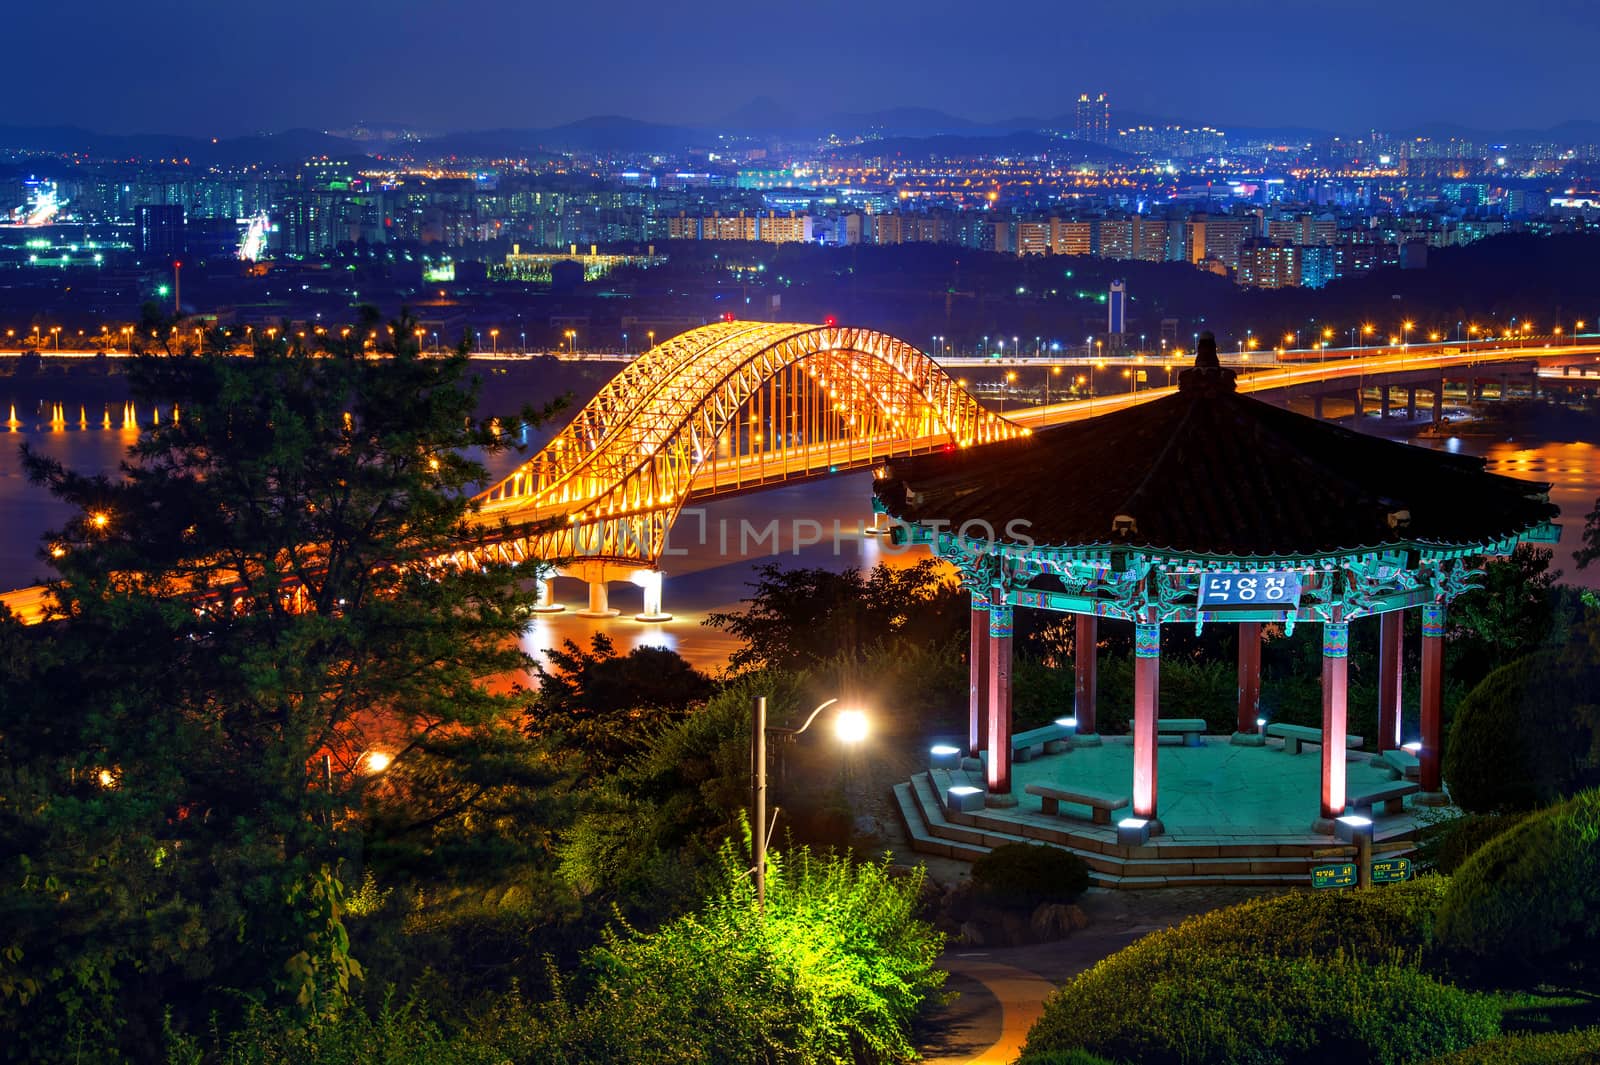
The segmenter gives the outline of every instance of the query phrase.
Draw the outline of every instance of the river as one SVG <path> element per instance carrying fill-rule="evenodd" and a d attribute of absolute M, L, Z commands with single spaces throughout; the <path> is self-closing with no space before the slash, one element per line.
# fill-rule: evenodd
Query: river
<path fill-rule="evenodd" d="M 870 518 L 870 475 L 857 473 L 726 499 L 686 514 L 674 531 L 664 563 L 664 607 L 674 618 L 666 623 L 640 623 L 630 617 L 642 608 L 642 592 L 624 584 L 611 585 L 611 605 L 623 611 L 621 618 L 599 621 L 576 617 L 575 610 L 586 604 L 583 584 L 571 579 L 557 580 L 557 598 L 569 606 L 565 613 L 541 616 L 526 635 L 526 647 L 535 654 L 568 638 L 586 644 L 593 632 L 607 632 L 621 651 L 647 644 L 673 648 L 700 667 L 715 672 L 724 666 L 733 647 L 729 637 L 702 624 L 709 612 L 737 608 L 760 561 L 772 560 L 784 566 L 869 567 L 882 560 L 899 565 L 925 555 L 925 549 L 897 549 L 861 529 Z M 23 442 L 81 472 L 113 472 L 141 425 L 171 414 L 147 408 L 129 411 L 119 397 L 107 401 L 103 383 L 81 388 L 70 378 L 55 383 L 59 397 L 41 401 L 34 387 L 7 395 L 8 380 L 0 379 L 0 412 L 9 415 L 0 427 L 0 586 L 11 588 L 37 583 L 47 569 L 39 554 L 40 537 L 69 518 L 70 510 L 24 479 L 18 452 Z M 1551 500 L 1560 506 L 1563 532 L 1554 563 L 1569 582 L 1600 588 L 1600 565 L 1578 573 L 1570 560 L 1580 540 L 1583 520 L 1600 494 L 1600 449 L 1591 443 L 1507 441 L 1473 437 L 1426 441 L 1423 445 L 1483 456 L 1491 473 L 1551 483 Z M 491 473 L 507 472 L 520 457 L 505 454 L 492 460 Z M 507 401 L 538 398 L 512 394 Z"/>

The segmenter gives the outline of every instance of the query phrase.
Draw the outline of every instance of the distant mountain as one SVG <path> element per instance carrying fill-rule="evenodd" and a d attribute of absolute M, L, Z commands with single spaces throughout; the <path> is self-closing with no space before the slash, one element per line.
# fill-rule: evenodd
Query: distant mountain
<path fill-rule="evenodd" d="M 694 145 L 708 143 L 704 132 L 687 127 L 652 123 L 620 116 L 608 115 L 591 117 L 541 131 L 540 142 L 543 147 L 581 151 L 679 151 Z"/>
<path fill-rule="evenodd" d="M 854 113 L 846 112 L 833 113 L 824 118 L 823 124 L 830 129 L 840 129 L 852 132 L 880 132 L 890 135 L 924 135 L 972 130 L 978 123 L 934 109 L 917 107 L 898 107 L 878 111 Z"/>

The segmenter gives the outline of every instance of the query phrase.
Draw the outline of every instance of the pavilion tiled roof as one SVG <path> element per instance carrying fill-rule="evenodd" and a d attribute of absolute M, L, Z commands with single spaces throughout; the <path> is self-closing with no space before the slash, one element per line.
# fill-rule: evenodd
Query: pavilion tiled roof
<path fill-rule="evenodd" d="M 1212 366 L 1186 371 L 1179 392 L 1165 398 L 1004 443 L 894 460 L 874 490 L 892 516 L 907 522 L 985 523 L 997 540 L 1060 547 L 1112 546 L 1229 557 L 1293 557 L 1409 545 L 1462 548 L 1501 541 L 1553 521 L 1559 510 L 1545 498 L 1550 486 L 1486 473 L 1483 460 L 1377 438 L 1267 404 L 1233 390 L 1232 372 Z"/>

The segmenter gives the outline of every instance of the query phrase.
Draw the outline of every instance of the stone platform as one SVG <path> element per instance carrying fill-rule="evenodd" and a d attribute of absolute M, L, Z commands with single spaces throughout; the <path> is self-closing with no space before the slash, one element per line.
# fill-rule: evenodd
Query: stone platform
<path fill-rule="evenodd" d="M 1311 867 L 1354 856 L 1354 849 L 1310 830 L 1319 813 L 1320 759 L 1315 746 L 1291 756 L 1277 740 L 1262 746 L 1234 746 L 1227 737 L 1207 736 L 1197 748 L 1162 743 L 1158 756 L 1158 815 L 1166 831 L 1143 846 L 1119 845 L 1115 825 L 1093 825 L 1088 808 L 1062 802 L 1060 815 L 1044 815 L 1039 798 L 1024 793 L 1030 783 L 1131 795 L 1133 745 L 1130 737 L 1107 738 L 1100 747 L 1081 747 L 1012 765 L 1014 806 L 963 812 L 946 806 L 947 789 L 953 785 L 985 786 L 978 771 L 930 769 L 895 787 L 896 799 L 914 850 L 969 861 L 1005 843 L 1038 842 L 1067 849 L 1085 858 L 1096 886 L 1128 889 L 1213 884 L 1309 887 Z M 1404 813 L 1376 816 L 1375 839 L 1378 843 L 1415 841 L 1420 822 L 1409 800 Z M 1350 793 L 1389 783 L 1390 773 L 1372 764 L 1369 752 L 1349 751 L 1346 777 Z M 1401 847 L 1388 854 L 1401 857 L 1410 849 Z M 1113 815 L 1113 821 L 1130 813 L 1126 808 Z"/>

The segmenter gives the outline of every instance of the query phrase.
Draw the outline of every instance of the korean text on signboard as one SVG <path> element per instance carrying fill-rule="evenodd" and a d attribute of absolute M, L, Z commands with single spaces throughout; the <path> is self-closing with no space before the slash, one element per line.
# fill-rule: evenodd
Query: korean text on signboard
<path fill-rule="evenodd" d="M 1300 575 L 1294 571 L 1214 571 L 1201 574 L 1198 605 L 1199 609 L 1255 608 L 1292 610 L 1298 608 L 1301 592 Z"/>
<path fill-rule="evenodd" d="M 1312 888 L 1339 888 L 1355 886 L 1357 879 L 1357 867 L 1355 863 L 1342 863 L 1333 865 L 1319 866 L 1312 869 Z"/>

